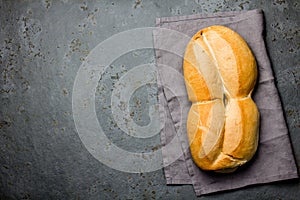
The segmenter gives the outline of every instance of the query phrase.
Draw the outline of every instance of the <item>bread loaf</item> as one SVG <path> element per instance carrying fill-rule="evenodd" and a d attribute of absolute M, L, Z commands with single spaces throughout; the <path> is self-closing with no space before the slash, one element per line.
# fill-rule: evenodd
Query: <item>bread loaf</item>
<path fill-rule="evenodd" d="M 248 46 L 241 36 L 229 28 L 222 26 L 212 26 L 201 30 L 194 35 L 188 44 L 185 52 L 183 65 L 185 82 L 189 99 L 192 103 L 188 116 L 187 123 L 187 132 L 190 145 L 190 150 L 194 161 L 201 169 L 219 172 L 232 172 L 252 158 L 256 151 L 258 145 L 259 113 L 257 108 L 254 102 L 251 98 L 251 94 L 255 85 L 257 77 L 257 70 L 255 58 Z"/>

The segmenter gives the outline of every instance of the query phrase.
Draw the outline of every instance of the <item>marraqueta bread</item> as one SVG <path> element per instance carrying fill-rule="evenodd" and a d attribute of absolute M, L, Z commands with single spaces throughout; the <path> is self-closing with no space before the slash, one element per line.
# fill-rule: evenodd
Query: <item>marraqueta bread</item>
<path fill-rule="evenodd" d="M 256 151 L 258 143 L 259 113 L 257 108 L 254 102 L 251 98 L 251 94 L 255 85 L 257 77 L 257 69 L 255 59 L 250 49 L 241 36 L 229 28 L 222 26 L 211 26 L 197 32 L 188 43 L 184 57 L 184 62 L 183 64 L 185 81 L 189 99 L 192 103 L 187 120 L 187 130 L 191 153 L 194 161 L 201 169 L 219 172 L 232 172 L 252 158 Z"/>

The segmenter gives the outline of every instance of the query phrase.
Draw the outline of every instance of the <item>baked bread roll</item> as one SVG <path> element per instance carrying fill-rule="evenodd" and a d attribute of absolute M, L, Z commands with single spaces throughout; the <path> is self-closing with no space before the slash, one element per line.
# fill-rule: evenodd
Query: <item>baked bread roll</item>
<path fill-rule="evenodd" d="M 229 28 L 222 26 L 212 26 L 201 30 L 193 36 L 188 44 L 185 52 L 183 65 L 185 82 L 189 99 L 192 103 L 188 116 L 187 123 L 187 132 L 190 145 L 190 150 L 194 161 L 201 169 L 219 172 L 232 172 L 252 158 L 256 151 L 258 145 L 259 113 L 257 108 L 254 102 L 251 98 L 251 94 L 255 85 L 257 77 L 257 70 L 255 58 L 248 46 L 241 36 Z"/>

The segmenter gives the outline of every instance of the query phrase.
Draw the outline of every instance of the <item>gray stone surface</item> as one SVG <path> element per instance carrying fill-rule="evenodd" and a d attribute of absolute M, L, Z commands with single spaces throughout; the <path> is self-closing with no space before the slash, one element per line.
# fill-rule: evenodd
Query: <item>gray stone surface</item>
<path fill-rule="evenodd" d="M 264 10 L 266 25 L 266 44 L 273 67 L 278 89 L 282 100 L 296 160 L 299 167 L 300 159 L 300 111 L 299 107 L 300 93 L 300 69 L 299 56 L 300 42 L 299 31 L 300 2 L 296 0 L 272 0 L 268 1 L 226 0 L 207 1 L 203 0 L 178 0 L 84 1 L 59 0 L 29 1 L 8 1 L 0 0 L 0 96 L 1 100 L 0 115 L 0 199 L 196 199 L 192 186 L 166 186 L 162 170 L 148 173 L 131 174 L 112 169 L 102 164 L 87 151 L 77 134 L 72 115 L 72 92 L 75 76 L 81 64 L 92 49 L 98 44 L 112 35 L 127 30 L 140 27 L 154 26 L 156 17 L 180 15 L 260 8 Z M 133 138 L 123 133 L 116 124 L 110 110 L 110 97 L 114 84 L 129 70 L 139 64 L 154 63 L 153 49 L 146 49 L 128 53 L 113 62 L 100 79 L 96 94 L 96 109 L 99 122 L 110 140 L 115 144 L 124 149 L 137 152 L 152 151 L 159 148 L 159 135 L 146 139 Z M 298 199 L 300 195 L 299 179 L 281 182 L 249 187 L 233 191 L 207 195 L 198 199 Z M 139 88 L 130 99 L 130 111 L 137 124 L 143 125 L 149 124 L 148 107 L 157 103 L 155 83 Z"/>

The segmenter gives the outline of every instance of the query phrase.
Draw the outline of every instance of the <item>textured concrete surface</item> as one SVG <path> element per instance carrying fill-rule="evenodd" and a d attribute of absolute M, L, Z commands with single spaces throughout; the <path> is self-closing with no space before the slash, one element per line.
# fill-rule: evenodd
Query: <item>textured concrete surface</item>
<path fill-rule="evenodd" d="M 131 174 L 111 169 L 98 161 L 87 151 L 81 142 L 76 131 L 72 115 L 72 88 L 77 71 L 87 55 L 97 44 L 116 33 L 138 27 L 154 26 L 156 17 L 180 15 L 260 8 L 265 11 L 266 31 L 266 43 L 273 67 L 287 122 L 297 163 L 300 164 L 300 111 L 299 107 L 300 93 L 300 69 L 299 56 L 300 42 L 299 31 L 300 2 L 296 0 L 272 0 L 268 1 L 258 0 L 249 1 L 245 0 L 216 0 L 212 1 L 200 0 L 156 0 L 97 1 L 45 0 L 41 1 L 27 0 L 4 1 L 0 0 L 0 73 L 0 96 L 1 100 L 0 115 L 0 199 L 196 199 L 191 186 L 166 186 L 162 170 L 149 173 Z M 99 121 L 110 140 L 121 148 L 132 151 L 151 151 L 159 148 L 159 135 L 146 139 L 137 139 L 122 133 L 114 121 L 110 111 L 110 96 L 114 85 L 124 73 L 139 64 L 154 63 L 153 50 L 146 49 L 128 53 L 114 61 L 99 81 L 96 96 L 96 105 Z M 238 190 L 207 195 L 198 199 L 298 199 L 300 195 L 300 180 L 287 181 L 243 188 Z M 155 83 L 140 88 L 135 92 L 130 101 L 131 115 L 137 124 L 145 125 L 149 122 L 148 111 L 149 106 L 157 103 Z"/>

